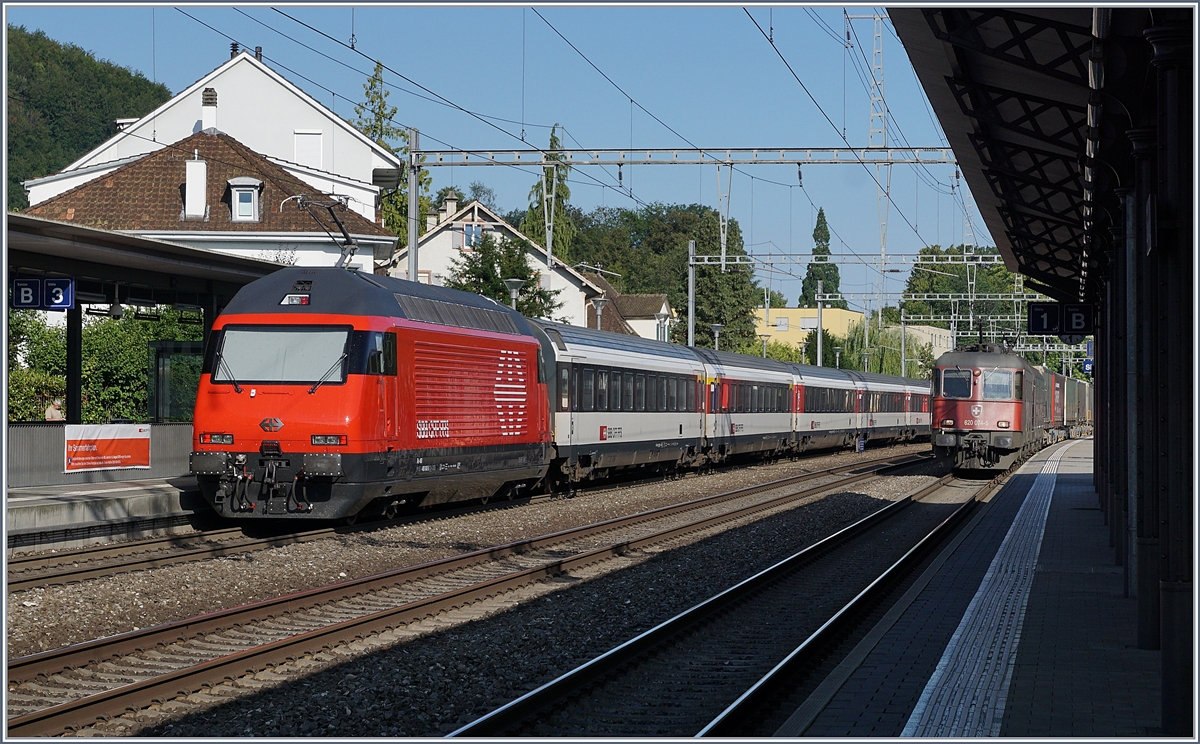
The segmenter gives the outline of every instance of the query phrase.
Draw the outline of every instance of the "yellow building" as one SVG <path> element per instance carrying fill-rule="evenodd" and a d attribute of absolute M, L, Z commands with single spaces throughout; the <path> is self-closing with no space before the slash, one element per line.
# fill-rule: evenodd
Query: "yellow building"
<path fill-rule="evenodd" d="M 756 334 L 765 334 L 770 336 L 769 340 L 787 343 L 797 346 L 807 340 L 808 334 L 817 328 L 817 308 L 770 308 L 768 323 L 766 310 L 759 308 L 754 310 L 755 316 Z M 836 308 L 823 308 L 822 313 L 822 321 L 826 332 L 845 337 L 851 325 L 862 322 L 863 313 Z"/>

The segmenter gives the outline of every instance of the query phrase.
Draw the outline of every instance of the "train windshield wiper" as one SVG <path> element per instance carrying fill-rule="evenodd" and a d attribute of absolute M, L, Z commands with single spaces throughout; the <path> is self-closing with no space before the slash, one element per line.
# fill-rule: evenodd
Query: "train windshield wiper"
<path fill-rule="evenodd" d="M 348 354 L 344 352 L 314 384 L 309 390 L 309 394 L 313 394 L 318 387 L 325 382 L 332 373 L 340 366 L 343 361 L 347 358 Z"/>
<path fill-rule="evenodd" d="M 232 371 L 231 367 L 221 354 L 218 352 L 217 356 L 218 364 L 218 371 L 221 365 L 224 365 L 225 369 L 230 381 L 232 384 L 236 393 L 239 394 L 243 391 L 235 378 Z"/>

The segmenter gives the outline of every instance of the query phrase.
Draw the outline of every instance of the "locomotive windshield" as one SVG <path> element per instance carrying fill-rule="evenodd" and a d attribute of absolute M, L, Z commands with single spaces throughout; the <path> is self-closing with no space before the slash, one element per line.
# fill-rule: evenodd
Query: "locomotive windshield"
<path fill-rule="evenodd" d="M 954 398 L 969 399 L 972 395 L 972 369 L 945 369 L 942 373 L 942 395 L 946 398 Z"/>
<path fill-rule="evenodd" d="M 982 373 L 983 385 L 983 399 L 988 400 L 1013 400 L 1013 370 L 993 370 L 986 370 Z"/>
<path fill-rule="evenodd" d="M 346 377 L 345 357 L 350 329 L 346 327 L 248 326 L 231 326 L 224 328 L 211 379 L 217 383 L 277 383 L 288 384 L 315 383 L 323 378 L 326 384 L 344 382 Z"/>

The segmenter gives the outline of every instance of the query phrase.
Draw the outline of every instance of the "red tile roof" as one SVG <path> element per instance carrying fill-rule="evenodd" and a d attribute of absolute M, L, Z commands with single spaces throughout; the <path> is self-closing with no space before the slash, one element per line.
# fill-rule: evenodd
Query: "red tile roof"
<path fill-rule="evenodd" d="M 315 189 L 226 134 L 200 132 L 25 210 L 26 214 L 110 230 L 129 231 L 322 232 L 322 228 L 308 212 L 299 208 L 295 199 L 280 206 L 287 198 L 299 195 L 323 196 Z M 197 156 L 207 162 L 207 220 L 182 220 L 186 177 L 184 162 Z M 260 197 L 260 222 L 232 222 L 229 180 L 236 177 L 250 177 L 263 181 Z M 389 231 L 347 208 L 338 211 L 350 234 L 395 237 Z M 340 233 L 325 209 L 312 210 L 336 237 Z"/>

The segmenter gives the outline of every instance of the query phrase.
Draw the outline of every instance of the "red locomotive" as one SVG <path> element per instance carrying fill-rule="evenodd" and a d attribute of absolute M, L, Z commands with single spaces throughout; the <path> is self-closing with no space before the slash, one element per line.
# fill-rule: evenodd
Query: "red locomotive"
<path fill-rule="evenodd" d="M 1002 470 L 1027 455 L 1054 441 L 1090 433 L 1092 390 L 1090 384 L 1031 365 L 1021 357 L 998 346 L 982 345 L 943 354 L 936 362 L 933 377 L 932 431 L 934 452 L 940 457 L 953 457 L 956 470 Z"/>
<path fill-rule="evenodd" d="M 355 271 L 295 268 L 277 271 L 235 296 L 214 324 L 198 389 L 191 468 L 206 499 L 222 517 L 301 517 L 333 519 L 357 516 L 369 503 L 377 511 L 392 515 L 402 506 L 491 496 L 504 486 L 515 490 L 543 479 L 549 464 L 550 426 L 540 344 L 525 317 L 486 298 Z"/>

